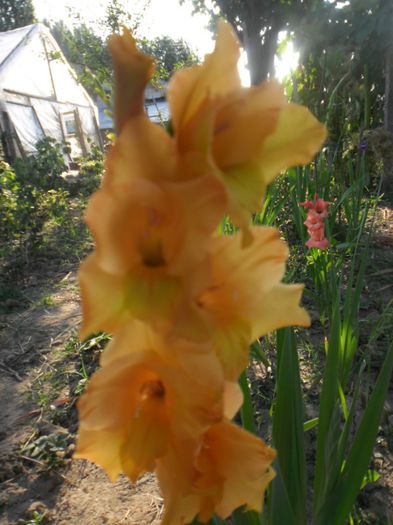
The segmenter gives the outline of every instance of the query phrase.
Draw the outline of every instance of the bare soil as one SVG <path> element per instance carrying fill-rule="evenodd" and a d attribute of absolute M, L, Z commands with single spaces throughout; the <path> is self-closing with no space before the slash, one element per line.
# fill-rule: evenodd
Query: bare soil
<path fill-rule="evenodd" d="M 68 371 L 64 369 L 64 375 L 69 377 L 60 386 L 51 382 L 56 376 L 56 367 L 64 365 L 59 351 L 76 332 L 81 318 L 75 271 L 56 274 L 44 274 L 23 291 L 32 304 L 22 312 L 11 312 L 0 316 L 1 335 L 0 347 L 0 525 L 47 523 L 59 525 L 90 525 L 109 524 L 157 525 L 160 520 L 162 501 L 153 475 L 147 475 L 133 486 L 123 477 L 115 483 L 111 483 L 101 469 L 83 460 L 71 461 L 76 424 L 74 381 L 70 380 L 74 363 L 71 356 Z M 53 440 L 64 437 L 66 445 L 53 453 L 45 455 L 45 436 Z M 38 456 L 31 452 L 29 445 L 42 438 L 43 448 Z M 57 399 L 51 400 L 51 391 L 46 392 L 45 388 L 53 389 Z M 56 418 L 57 411 L 66 413 Z"/>

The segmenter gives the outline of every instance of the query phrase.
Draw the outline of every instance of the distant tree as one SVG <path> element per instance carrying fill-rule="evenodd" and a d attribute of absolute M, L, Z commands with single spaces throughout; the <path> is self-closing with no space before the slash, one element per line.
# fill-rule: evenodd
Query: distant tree
<path fill-rule="evenodd" d="M 393 52 L 393 2 L 389 0 L 351 0 L 339 9 L 327 2 L 317 10 L 311 11 L 295 33 L 295 47 L 301 51 L 300 69 L 296 74 L 298 93 L 301 102 L 305 103 L 323 118 L 328 109 L 329 101 L 337 85 L 340 91 L 335 94 L 334 105 L 330 104 L 329 113 L 334 109 L 343 116 L 343 108 L 347 109 L 355 102 L 364 102 L 361 111 L 363 129 L 383 124 L 383 101 L 385 101 L 385 127 L 393 132 L 393 91 L 389 93 L 389 82 L 393 86 L 393 67 L 391 67 Z M 342 96 L 346 90 L 348 98 L 346 102 L 342 97 L 342 108 L 337 103 L 337 95 Z M 358 126 L 360 121 L 356 118 Z"/>
<path fill-rule="evenodd" d="M 252 85 L 257 84 L 274 74 L 274 59 L 277 49 L 278 33 L 284 30 L 293 30 L 306 16 L 309 10 L 325 2 L 323 0 L 208 0 L 191 0 L 196 11 L 208 13 L 213 19 L 223 15 L 233 26 L 247 54 L 248 63 Z"/>
<path fill-rule="evenodd" d="M 72 64 L 78 75 L 80 81 L 91 95 L 98 95 L 102 98 L 107 99 L 112 81 L 112 67 L 111 60 L 107 45 L 106 39 L 85 24 L 80 25 L 71 30 L 61 21 L 51 26 L 52 33 L 68 61 Z M 145 38 L 137 39 L 138 46 L 145 52 L 152 55 L 156 61 L 156 71 L 155 80 L 167 80 L 176 69 L 196 63 L 198 59 L 183 40 L 174 40 L 167 35 L 153 40 L 149 40 Z"/>
<path fill-rule="evenodd" d="M 106 41 L 85 24 L 78 26 L 71 30 L 61 21 L 51 26 L 51 31 L 61 49 L 68 61 L 72 64 L 78 75 L 79 80 L 91 95 L 95 95 L 104 86 L 109 86 L 111 82 L 112 74 L 110 55 L 107 48 Z"/>
<path fill-rule="evenodd" d="M 139 44 L 144 53 L 152 55 L 155 59 L 158 79 L 165 80 L 169 79 L 173 72 L 180 68 L 189 66 L 197 63 L 198 59 L 196 56 L 186 43 L 182 40 L 175 40 L 168 36 L 164 36 L 153 39 L 155 40 L 140 39 Z"/>
<path fill-rule="evenodd" d="M 109 31 L 109 33 L 120 33 L 122 26 L 127 26 L 135 35 L 142 19 L 145 11 L 150 4 L 150 0 L 140 0 L 140 5 L 134 5 L 135 8 L 132 14 L 129 12 L 129 8 L 127 0 L 110 0 L 106 8 L 105 18 L 102 21 L 103 27 Z M 134 4 L 138 4 L 139 3 L 134 0 Z"/>
<path fill-rule="evenodd" d="M 32 0 L 0 0 L 0 32 L 11 30 L 31 24 L 35 22 L 34 8 L 33 7 Z"/>

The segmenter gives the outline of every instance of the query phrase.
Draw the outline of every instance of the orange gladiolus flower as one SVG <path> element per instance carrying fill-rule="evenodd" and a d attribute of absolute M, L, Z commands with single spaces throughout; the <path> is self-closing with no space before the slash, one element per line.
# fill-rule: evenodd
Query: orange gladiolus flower
<path fill-rule="evenodd" d="M 203 274 L 203 279 L 199 279 L 196 271 L 192 280 L 188 281 L 189 290 L 187 296 L 192 298 L 188 306 L 182 308 L 173 331 L 186 337 L 197 339 L 209 338 L 213 344 L 224 370 L 225 377 L 230 380 L 236 380 L 248 363 L 249 345 L 256 339 L 276 329 L 291 325 L 308 326 L 310 321 L 307 312 L 298 305 L 304 285 L 289 285 L 281 283 L 285 269 L 285 263 L 288 256 L 288 249 L 284 241 L 280 240 L 278 231 L 274 228 L 258 227 L 253 230 L 254 242 L 245 248 L 241 248 L 241 235 L 216 238 L 212 244 Z"/>
<path fill-rule="evenodd" d="M 95 240 L 95 251 L 83 262 L 79 273 L 83 311 L 82 338 L 98 330 L 112 333 L 115 337 L 101 355 L 101 369 L 95 373 L 78 404 L 80 420 L 76 457 L 88 459 L 102 466 L 112 480 L 124 472 L 133 482 L 146 471 L 156 470 L 165 502 L 163 525 L 184 525 L 196 518 L 206 523 L 215 513 L 225 520 L 238 507 L 261 511 L 264 492 L 274 474 L 271 465 L 276 453 L 256 437 L 230 422 L 243 400 L 237 379 L 247 365 L 250 343 L 270 331 L 289 325 L 308 326 L 309 317 L 299 303 L 303 286 L 282 284 L 288 250 L 274 228 L 248 228 L 250 214 L 259 208 L 267 187 L 281 169 L 310 161 L 325 138 L 325 128 L 303 107 L 286 102 L 282 88 L 274 81 L 243 89 L 236 69 L 241 47 L 229 25 L 220 21 L 215 51 L 202 64 L 173 74 L 167 95 L 172 112 L 173 136 L 149 121 L 144 111 L 143 92 L 153 73 L 152 59 L 139 52 L 129 31 L 109 39 L 115 70 L 115 123 L 119 136 L 107 156 L 103 184 L 90 200 L 85 218 Z M 214 234 L 222 217 L 228 213 L 244 232 L 230 237 L 219 237 Z"/>
<path fill-rule="evenodd" d="M 267 186 L 282 169 L 292 166 L 309 162 L 320 147 L 326 136 L 325 127 L 318 122 L 305 107 L 288 103 L 281 87 L 275 82 L 266 82 L 256 87 L 242 88 L 237 69 L 240 47 L 232 28 L 222 20 L 219 24 L 215 50 L 211 55 L 207 55 L 202 65 L 183 70 L 174 75 L 169 85 L 168 96 L 178 150 L 183 162 L 188 166 L 197 158 L 197 152 L 209 155 L 210 163 L 229 193 L 231 218 L 241 225 L 248 223 L 250 213 L 259 209 Z"/>
<path fill-rule="evenodd" d="M 220 518 L 226 519 L 238 507 L 245 505 L 248 510 L 262 511 L 263 495 L 274 474 L 271 464 L 275 457 L 275 452 L 256 437 L 226 420 L 225 420 L 210 427 L 199 442 L 184 441 L 171 444 L 166 455 L 157 461 L 157 473 L 165 504 L 165 511 L 162 525 L 183 525 L 191 522 L 196 516 L 204 524 L 216 513 Z"/>
<path fill-rule="evenodd" d="M 226 204 L 225 193 L 219 181 L 208 175 L 182 182 L 171 181 L 175 167 L 168 142 L 162 139 L 161 132 L 167 140 L 164 130 L 141 118 L 135 118 L 126 126 L 108 158 L 107 169 L 102 188 L 91 198 L 86 215 L 86 221 L 93 234 L 96 244 L 96 252 L 81 265 L 79 276 L 82 293 L 83 321 L 81 337 L 100 330 L 112 332 L 126 319 L 134 317 L 153 320 L 170 318 L 174 309 L 182 299 L 182 278 L 188 273 L 190 265 L 194 264 L 204 257 L 209 238 L 217 226 L 225 210 Z M 149 156 L 145 152 L 145 145 L 150 143 Z"/>
<path fill-rule="evenodd" d="M 224 386 L 221 369 L 215 355 L 199 345 L 172 342 L 169 347 L 154 334 L 143 328 L 130 326 L 110 343 L 104 354 L 104 365 L 91 379 L 87 390 L 78 403 L 80 421 L 76 457 L 88 459 L 102 466 L 113 480 L 122 472 L 134 481 L 145 472 L 154 470 L 156 460 L 166 454 L 169 444 L 175 440 L 194 439 L 223 418 L 223 402 Z M 156 350 L 151 347 L 152 340 L 159 345 Z"/>

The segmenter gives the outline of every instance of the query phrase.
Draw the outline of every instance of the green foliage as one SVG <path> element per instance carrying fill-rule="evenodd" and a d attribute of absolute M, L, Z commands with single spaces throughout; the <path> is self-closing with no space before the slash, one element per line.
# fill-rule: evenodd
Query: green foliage
<path fill-rule="evenodd" d="M 44 523 L 47 522 L 46 515 L 44 514 L 42 514 L 36 511 L 34 511 L 32 517 L 28 521 L 24 521 L 22 525 L 39 525 Z"/>
<path fill-rule="evenodd" d="M 300 2 L 296 0 L 256 2 L 252 0 L 215 0 L 207 2 L 206 0 L 192 0 L 195 11 L 209 13 L 213 22 L 221 15 L 230 22 L 234 28 L 247 53 L 251 82 L 254 86 L 269 76 L 274 76 L 274 57 L 277 50 L 278 36 L 281 31 L 295 32 L 305 19 L 308 12 L 317 6 L 325 5 L 323 0 L 304 0 Z"/>
<path fill-rule="evenodd" d="M 338 525 L 345 523 L 360 489 L 368 482 L 378 479 L 378 475 L 367 469 L 375 440 L 393 367 L 393 348 L 388 352 L 373 393 L 364 411 L 360 425 L 355 434 L 354 440 L 349 440 L 353 430 L 355 409 L 358 401 L 363 367 L 359 371 L 353 393 L 350 411 L 346 410 L 346 404 L 340 407 L 344 399 L 341 387 L 342 371 L 342 355 L 339 350 L 340 332 L 338 303 L 333 308 L 333 319 L 330 338 L 327 350 L 327 360 L 320 399 L 319 419 L 312 424 L 318 428 L 317 457 L 314 485 L 314 516 L 312 522 L 321 525 L 333 524 Z M 306 474 L 305 453 L 305 444 L 302 434 L 304 420 L 302 404 L 302 394 L 296 345 L 296 341 L 291 330 L 287 329 L 278 339 L 279 368 L 278 372 L 276 402 L 273 413 L 273 439 L 278 452 L 278 458 L 276 467 L 277 475 L 271 486 L 271 494 L 268 500 L 269 513 L 266 518 L 266 523 L 305 524 L 306 520 L 305 508 L 306 502 L 305 478 Z"/>
<path fill-rule="evenodd" d="M 60 434 L 56 433 L 39 436 L 25 444 L 21 449 L 21 454 L 41 463 L 41 465 L 47 468 L 57 467 L 63 464 L 64 458 L 67 452 L 67 449 L 70 444 L 70 435 L 66 432 Z"/>
<path fill-rule="evenodd" d="M 90 146 L 90 152 L 88 156 L 79 160 L 79 175 L 75 190 L 79 194 L 81 194 L 87 197 L 97 190 L 101 183 L 104 166 L 104 157 L 100 148 L 93 143 Z"/>
<path fill-rule="evenodd" d="M 282 521 L 282 513 L 285 512 L 286 516 L 285 523 L 302 524 L 306 523 L 306 467 L 304 447 L 304 431 L 303 427 L 304 413 L 299 365 L 294 335 L 292 330 L 286 329 L 278 332 L 277 337 L 278 357 L 277 392 L 273 415 L 273 440 L 277 453 L 277 469 L 279 474 L 273 483 L 270 513 L 270 523 L 279 525 Z"/>
<path fill-rule="evenodd" d="M 0 0 L 0 32 L 11 30 L 35 23 L 34 9 L 32 0 Z"/>
<path fill-rule="evenodd" d="M 126 2 L 123 0 L 110 0 L 106 8 L 106 12 L 104 20 L 102 21 L 105 28 L 107 28 L 110 33 L 120 33 L 123 26 L 127 26 L 134 32 L 135 32 L 140 22 L 141 14 L 137 15 L 131 16 L 127 8 Z"/>
<path fill-rule="evenodd" d="M 93 97 L 97 96 L 103 100 L 107 107 L 111 107 L 113 73 L 111 59 L 107 44 L 107 35 L 111 33 L 120 33 L 122 26 L 128 26 L 134 33 L 139 22 L 138 17 L 131 19 L 123 5 L 116 0 L 112 0 L 107 9 L 106 18 L 99 25 L 105 29 L 98 33 L 88 25 L 82 22 L 71 30 L 61 21 L 57 22 L 51 26 L 51 31 L 65 56 L 75 69 L 79 80 L 85 88 Z M 174 71 L 182 67 L 197 63 L 197 57 L 183 40 L 175 40 L 168 36 L 162 36 L 151 40 L 147 38 L 136 39 L 141 49 L 155 58 L 156 64 L 156 70 L 153 81 L 159 84 L 164 80 L 168 80 Z"/>
<path fill-rule="evenodd" d="M 97 34 L 88 26 L 84 22 L 70 30 L 62 21 L 60 21 L 51 26 L 51 31 L 63 53 L 67 59 L 75 69 L 78 75 L 79 80 L 89 93 L 94 96 L 103 86 L 109 86 L 111 83 L 111 62 L 109 52 L 105 40 L 102 36 Z"/>
<path fill-rule="evenodd" d="M 1 160 L 0 165 L 0 208 L 1 212 L 0 219 L 0 237 L 4 237 L 9 238 L 18 231 L 19 225 L 17 216 L 18 202 L 17 196 L 20 189 L 20 184 L 13 169 L 8 164 Z"/>
<path fill-rule="evenodd" d="M 70 205 L 70 194 L 65 181 L 61 175 L 66 168 L 61 148 L 53 139 L 45 138 L 37 142 L 37 155 L 22 159 L 17 159 L 13 168 L 3 162 L 0 166 L 0 255 L 6 260 L 11 260 L 19 253 L 18 262 L 28 262 L 31 255 L 45 249 L 55 248 L 61 239 L 74 242 L 78 239 L 86 238 L 86 234 L 81 236 L 80 226 L 74 219 L 73 213 L 74 207 Z M 81 204 L 76 201 L 75 206 L 77 207 Z"/>
<path fill-rule="evenodd" d="M 362 133 L 364 129 L 380 126 L 383 121 L 383 98 L 385 90 L 385 78 L 384 74 L 386 55 L 392 43 L 392 38 L 390 28 L 393 22 L 393 5 L 390 1 L 380 0 L 352 0 L 338 9 L 335 4 L 326 2 L 317 9 L 311 10 L 295 34 L 295 47 L 301 50 L 301 67 L 294 75 L 295 84 L 293 98 L 305 104 L 321 119 L 327 122 L 329 133 L 329 142 L 337 159 L 341 159 L 345 142 L 351 134 Z M 346 135 L 345 141 L 340 139 Z"/>
<path fill-rule="evenodd" d="M 184 67 L 188 67 L 197 63 L 198 61 L 197 57 L 183 40 L 175 40 L 167 36 L 161 36 L 163 37 L 158 37 L 153 40 L 143 39 L 140 40 L 140 46 L 143 52 L 152 56 L 155 58 L 156 66 L 156 74 L 158 79 L 163 80 L 168 80 L 173 72 Z"/>
<path fill-rule="evenodd" d="M 16 159 L 14 166 L 17 177 L 21 185 L 34 186 L 43 190 L 59 188 L 64 184 L 60 176 L 67 168 L 64 159 L 62 148 L 52 137 L 44 137 L 37 142 L 36 147 L 37 151 L 36 155 L 23 159 Z"/>
<path fill-rule="evenodd" d="M 0 199 L 1 218 L 0 233 L 2 239 L 22 239 L 25 234 L 29 235 L 31 240 L 39 233 L 46 219 L 51 216 L 58 217 L 65 211 L 67 205 L 66 200 L 68 193 L 62 187 L 64 183 L 60 176 L 66 167 L 60 148 L 53 139 L 45 138 L 37 143 L 37 156 L 24 159 L 17 159 L 15 166 L 15 171 L 3 164 L 3 170 L 0 176 L 2 184 Z"/>

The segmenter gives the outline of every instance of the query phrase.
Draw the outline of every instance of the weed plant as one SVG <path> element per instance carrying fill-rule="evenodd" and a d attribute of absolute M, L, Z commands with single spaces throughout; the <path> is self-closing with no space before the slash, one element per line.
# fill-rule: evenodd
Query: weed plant
<path fill-rule="evenodd" d="M 358 317 L 367 268 L 374 213 L 381 198 L 380 184 L 369 170 L 366 152 L 351 149 L 341 158 L 324 151 L 310 167 L 291 169 L 269 187 L 263 209 L 253 217 L 254 224 L 278 227 L 292 248 L 286 281 L 305 283 L 307 308 L 312 314 L 313 324 L 310 331 L 286 329 L 253 344 L 251 367 L 239 378 L 245 400 L 238 418 L 244 427 L 272 442 L 278 453 L 275 468 L 277 475 L 270 487 L 262 516 L 239 508 L 230 520 L 233 525 L 340 525 L 347 523 L 362 523 L 362 512 L 356 504 L 358 495 L 365 486 L 376 481 L 379 475 L 370 463 L 382 416 L 393 367 L 393 348 L 390 334 L 393 323 L 392 301 L 384 307 L 372 327 Z M 60 175 L 64 169 L 60 147 L 48 140 L 38 146 L 38 157 L 19 163 L 13 168 L 4 162 L 0 163 L 0 256 L 11 262 L 16 256 L 29 260 L 40 255 L 61 254 L 66 260 L 79 259 L 89 238 L 80 220 L 87 198 L 99 185 L 103 168 L 102 154 L 94 147 L 90 156 L 80 160 L 80 178 L 70 192 Z M 98 365 L 98 355 L 109 337 L 99 334 L 81 344 L 73 334 L 55 358 L 56 366 L 46 370 L 32 386 L 32 397 L 40 407 L 50 410 L 51 404 L 67 385 L 73 401 L 65 412 L 56 411 L 52 419 L 57 423 L 69 418 L 75 400 L 83 393 L 88 378 Z M 298 204 L 316 195 L 331 203 L 326 228 L 330 248 L 326 251 L 306 250 L 305 212 Z M 23 447 L 23 454 L 55 467 L 69 444 L 68 437 L 37 434 Z M 377 378 L 371 369 L 372 351 L 377 341 L 383 345 L 384 356 Z M 220 234 L 232 235 L 236 230 L 227 218 L 221 223 Z M 0 298 L 12 292 L 0 283 Z M 222 521 L 215 517 L 210 525 L 223 525 Z M 315 413 L 309 414 L 310 402 Z M 258 381 L 258 374 L 263 374 L 263 381 Z M 49 297 L 44 304 L 51 306 Z"/>
<path fill-rule="evenodd" d="M 0 264 L 2 268 L 2 279 L 0 279 L 0 298 L 4 299 L 2 310 L 7 310 L 7 304 L 21 304 L 25 302 L 21 296 L 19 282 L 41 261 L 59 261 L 61 265 L 75 264 L 85 255 L 90 243 L 90 237 L 82 219 L 87 199 L 100 183 L 103 166 L 102 153 L 97 147 L 92 146 L 90 155 L 80 160 L 80 174 L 75 185 L 70 184 L 63 176 L 66 166 L 62 149 L 53 139 L 45 138 L 37 143 L 37 154 L 26 159 L 17 159 L 13 167 L 1 160 L 0 165 Z"/>
<path fill-rule="evenodd" d="M 252 217 L 254 224 L 277 226 L 291 246 L 291 256 L 286 280 L 306 282 L 305 299 L 314 319 L 311 331 L 287 329 L 278 331 L 276 343 L 270 338 L 254 343 L 251 353 L 252 363 L 247 375 L 243 375 L 240 381 L 244 396 L 244 403 L 240 415 L 243 427 L 271 440 L 278 453 L 275 467 L 277 474 L 270 487 L 263 516 L 240 509 L 232 517 L 233 525 L 274 525 L 291 524 L 335 525 L 367 523 L 364 513 L 356 504 L 358 494 L 365 486 L 378 480 L 380 474 L 369 465 L 376 440 L 393 369 L 393 346 L 391 337 L 385 337 L 392 325 L 392 303 L 387 304 L 370 330 L 362 334 L 366 345 L 359 344 L 362 324 L 358 315 L 365 282 L 375 211 L 381 199 L 379 182 L 372 187 L 364 152 L 355 152 L 345 158 L 340 167 L 329 165 L 323 153 L 312 167 L 291 170 L 271 185 L 261 212 Z M 304 224 L 305 213 L 298 203 L 313 198 L 315 193 L 331 203 L 326 228 L 330 246 L 327 251 L 305 249 L 307 234 Z M 370 370 L 371 353 L 377 339 L 383 339 L 385 357 L 379 364 L 378 378 Z M 230 235 L 234 229 L 226 219 L 220 231 Z M 265 371 L 262 381 L 255 380 L 256 366 Z M 307 418 L 305 405 L 313 405 L 313 417 Z M 271 384 L 261 399 L 260 384 Z M 216 517 L 210 525 L 219 525 L 223 523 Z M 307 371 L 311 371 L 311 381 L 306 381 Z"/>

